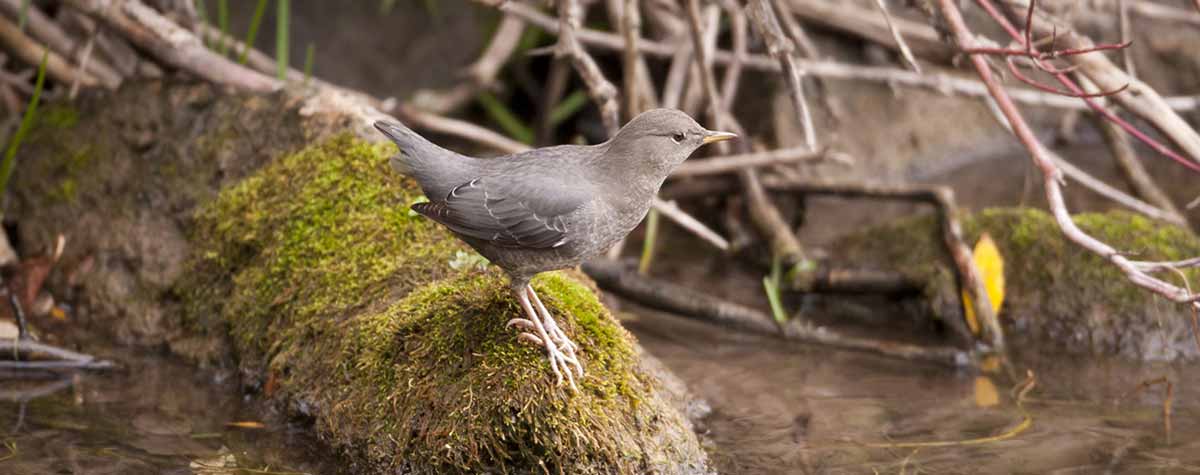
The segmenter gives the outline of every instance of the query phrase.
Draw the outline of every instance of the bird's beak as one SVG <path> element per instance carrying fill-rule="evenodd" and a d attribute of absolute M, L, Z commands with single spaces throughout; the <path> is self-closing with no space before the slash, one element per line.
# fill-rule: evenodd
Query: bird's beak
<path fill-rule="evenodd" d="M 728 140 L 738 137 L 734 133 L 715 131 L 707 131 L 706 135 L 703 139 L 702 143 L 706 144 Z"/>

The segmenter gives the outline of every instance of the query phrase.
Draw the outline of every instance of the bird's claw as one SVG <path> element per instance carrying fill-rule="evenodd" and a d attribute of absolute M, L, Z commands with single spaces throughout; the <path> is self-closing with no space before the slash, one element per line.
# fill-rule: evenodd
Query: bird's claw
<path fill-rule="evenodd" d="M 513 318 L 506 323 L 506 328 L 515 326 L 520 329 L 528 331 L 535 331 L 537 328 L 533 321 L 528 319 L 520 318 Z"/>

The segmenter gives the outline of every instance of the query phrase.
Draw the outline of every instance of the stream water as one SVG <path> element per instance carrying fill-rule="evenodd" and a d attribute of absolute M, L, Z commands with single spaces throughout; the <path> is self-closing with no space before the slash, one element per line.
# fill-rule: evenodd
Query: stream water
<path fill-rule="evenodd" d="M 1017 383 L 1005 376 L 991 376 L 737 334 L 654 311 L 634 309 L 625 322 L 649 351 L 661 359 L 713 408 L 698 428 L 718 470 L 728 474 L 857 473 L 1003 474 L 1200 473 L 1200 411 L 1196 402 L 1200 368 L 1181 365 L 1139 365 L 1099 359 L 1042 355 L 1018 355 L 1017 372 L 1033 369 L 1038 385 L 1024 398 L 1024 414 L 1009 391 Z M 242 397 L 232 374 L 197 369 L 166 357 L 140 355 L 114 348 L 104 355 L 120 360 L 128 369 L 58 381 L 4 382 L 0 387 L 0 472 L 7 475 L 62 474 L 339 473 L 339 466 L 304 427 L 290 425 L 253 400 Z M 1164 388 L 1160 385 L 1136 393 L 1140 382 L 1166 376 L 1173 384 L 1169 440 L 1163 425 Z M 944 447 L 881 446 L 932 441 L 950 442 Z M 261 428 L 234 427 L 233 422 L 260 422 Z M 1028 414 L 1031 426 L 1012 435 Z M 964 442 L 991 436 L 996 440 Z"/>

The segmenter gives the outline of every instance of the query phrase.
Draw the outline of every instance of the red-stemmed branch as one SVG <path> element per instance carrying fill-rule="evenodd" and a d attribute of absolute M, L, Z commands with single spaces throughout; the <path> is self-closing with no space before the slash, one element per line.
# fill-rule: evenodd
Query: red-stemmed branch
<path fill-rule="evenodd" d="M 1047 65 L 1044 61 L 1050 58 L 1064 57 L 1099 51 L 1120 49 L 1128 46 L 1129 42 L 1085 48 L 1062 50 L 1052 53 L 1042 53 L 1033 48 L 1032 35 L 1032 18 L 1036 5 L 1036 0 L 1031 0 L 1026 17 L 1027 21 L 1024 33 L 1020 32 L 1000 11 L 991 0 L 976 0 L 992 19 L 1004 29 L 1013 40 L 1021 44 L 1021 50 L 971 47 L 964 47 L 963 51 L 969 54 L 984 54 L 1027 57 L 1040 69 L 1053 75 L 1057 81 L 1069 90 L 1069 94 L 1048 86 L 1036 84 L 1014 71 L 1014 77 L 1041 90 L 1082 98 L 1090 108 L 1160 154 L 1164 155 L 1194 171 L 1200 173 L 1200 164 L 1181 155 L 1162 143 L 1150 137 L 1125 120 L 1115 114 L 1095 99 L 1095 95 L 1088 94 L 1067 74 L 1070 70 L 1060 70 Z M 1100 96 L 1116 95 L 1128 88 L 1127 84 L 1114 91 L 1097 93 Z"/>
<path fill-rule="evenodd" d="M 1145 270 L 1159 266 L 1176 267 L 1169 263 L 1144 263 L 1133 261 L 1111 246 L 1085 233 L 1073 221 L 1062 195 L 1063 175 L 1029 126 L 1004 88 L 993 74 L 986 59 L 986 53 L 968 53 L 977 74 L 987 87 L 997 106 L 1007 121 L 1011 131 L 1028 151 L 1034 163 L 1043 174 L 1043 183 L 1048 205 L 1059 227 L 1068 239 L 1087 250 L 1101 256 L 1120 269 L 1131 282 L 1176 302 L 1185 303 L 1200 308 L 1200 295 L 1152 276 Z M 960 48 L 970 50 L 976 46 L 976 37 L 964 20 L 955 0 L 939 0 L 941 13 Z M 976 0 L 982 4 L 989 0 Z"/>

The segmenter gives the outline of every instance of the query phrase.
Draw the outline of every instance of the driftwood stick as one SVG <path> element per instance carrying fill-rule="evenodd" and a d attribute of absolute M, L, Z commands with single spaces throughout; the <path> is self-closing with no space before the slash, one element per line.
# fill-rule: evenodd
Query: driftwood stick
<path fill-rule="evenodd" d="M 18 59 L 36 68 L 41 64 L 43 52 L 46 56 L 46 74 L 56 81 L 66 84 L 76 81 L 85 86 L 92 87 L 99 85 L 99 81 L 92 75 L 75 67 L 57 53 L 48 49 L 23 33 L 16 24 L 6 18 L 0 17 L 0 40 Z"/>
<path fill-rule="evenodd" d="M 839 348 L 860 351 L 903 360 L 928 362 L 951 366 L 964 366 L 970 359 L 962 350 L 946 347 L 925 347 L 842 335 L 827 329 L 796 322 L 779 326 L 767 313 L 674 284 L 642 276 L 614 261 L 597 260 L 583 264 L 582 268 L 601 288 L 649 307 L 671 312 L 687 317 L 696 318 L 728 328 L 755 334 L 773 336 L 792 341 L 819 344 Z"/>
<path fill-rule="evenodd" d="M 283 85 L 273 78 L 244 67 L 206 48 L 199 38 L 137 0 L 63 0 L 66 5 L 98 19 L 136 45 L 167 65 L 186 71 L 215 84 L 221 84 L 252 92 L 268 92 L 278 90 Z"/>

